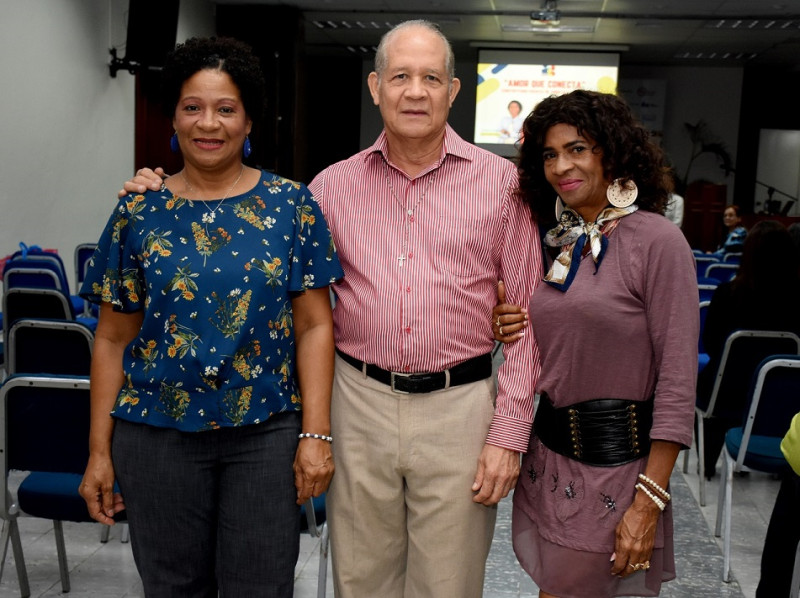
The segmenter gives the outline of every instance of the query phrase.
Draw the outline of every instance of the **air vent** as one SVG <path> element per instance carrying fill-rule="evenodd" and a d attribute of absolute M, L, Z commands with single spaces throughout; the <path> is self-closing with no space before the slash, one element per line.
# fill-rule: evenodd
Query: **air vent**
<path fill-rule="evenodd" d="M 774 30 L 779 31 L 789 29 L 800 29 L 800 20 L 760 19 L 723 19 L 705 22 L 703 28 L 724 29 L 753 30 Z"/>

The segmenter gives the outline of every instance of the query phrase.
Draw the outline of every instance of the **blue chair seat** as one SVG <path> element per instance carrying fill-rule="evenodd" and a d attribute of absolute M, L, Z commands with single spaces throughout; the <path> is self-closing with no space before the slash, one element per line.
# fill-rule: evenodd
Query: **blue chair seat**
<path fill-rule="evenodd" d="M 703 370 L 705 366 L 710 362 L 710 356 L 706 353 L 698 353 L 698 372 Z"/>
<path fill-rule="evenodd" d="M 70 295 L 70 301 L 73 307 L 74 313 L 78 314 L 83 312 L 85 308 L 85 302 L 80 296 L 76 295 Z"/>
<path fill-rule="evenodd" d="M 780 449 L 781 437 L 775 437 L 751 435 L 744 461 L 746 467 L 769 473 L 779 473 L 787 469 L 787 462 Z M 744 427 L 729 429 L 725 437 L 726 447 L 735 461 L 738 457 L 744 432 Z"/>
<path fill-rule="evenodd" d="M 77 316 L 75 320 L 81 323 L 88 327 L 92 332 L 96 332 L 98 321 L 98 317 L 84 316 Z"/>
<path fill-rule="evenodd" d="M 93 521 L 89 515 L 85 501 L 80 496 L 77 491 L 83 475 L 70 473 L 57 473 L 31 472 L 21 483 L 18 490 L 18 497 L 19 505 L 23 512 L 32 516 L 63 521 L 84 522 Z"/>
<path fill-rule="evenodd" d="M 62 521 L 83 522 L 94 522 L 89 514 L 86 503 L 77 491 L 83 478 L 82 474 L 67 473 L 31 472 L 21 483 L 18 489 L 18 503 L 23 512 L 31 516 Z M 115 485 L 115 492 L 119 492 L 118 486 Z M 124 510 L 117 515 L 124 515 Z"/>

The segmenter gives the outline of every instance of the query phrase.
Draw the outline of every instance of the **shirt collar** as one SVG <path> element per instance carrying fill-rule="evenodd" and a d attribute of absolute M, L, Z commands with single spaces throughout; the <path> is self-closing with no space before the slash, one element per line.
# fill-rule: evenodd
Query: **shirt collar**
<path fill-rule="evenodd" d="M 476 147 L 467 142 L 458 135 L 448 123 L 446 125 L 440 158 L 432 168 L 438 167 L 444 160 L 448 154 L 461 159 L 472 160 L 474 157 Z M 388 162 L 388 142 L 385 131 L 383 130 L 373 145 L 366 150 L 363 154 L 365 162 L 377 156 L 382 156 Z"/>

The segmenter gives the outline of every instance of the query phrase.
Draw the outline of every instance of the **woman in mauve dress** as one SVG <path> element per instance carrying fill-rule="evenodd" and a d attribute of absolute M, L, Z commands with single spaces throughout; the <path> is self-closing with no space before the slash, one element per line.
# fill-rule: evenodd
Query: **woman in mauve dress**
<path fill-rule="evenodd" d="M 665 156 L 618 96 L 580 90 L 543 100 L 525 120 L 519 167 L 521 196 L 542 226 L 549 221 L 555 204 L 557 221 L 544 236 L 553 260 L 527 311 L 501 302 L 491 316 L 497 340 L 511 343 L 529 326 L 540 347 L 542 370 L 537 386 L 538 404 L 533 430 L 514 494 L 513 541 L 518 560 L 540 588 L 540 597 L 578 598 L 622 596 L 658 596 L 662 582 L 675 578 L 669 479 L 680 450 L 691 444 L 699 327 L 697 284 L 692 252 L 679 228 L 663 216 L 672 181 Z"/>

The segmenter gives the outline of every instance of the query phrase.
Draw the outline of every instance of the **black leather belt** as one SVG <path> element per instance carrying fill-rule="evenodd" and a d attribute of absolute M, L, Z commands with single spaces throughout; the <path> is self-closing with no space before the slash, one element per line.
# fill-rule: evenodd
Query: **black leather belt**
<path fill-rule="evenodd" d="M 546 447 L 553 451 L 578 461 L 595 466 L 612 466 L 624 464 L 646 456 L 650 450 L 650 430 L 652 426 L 653 400 L 635 401 L 616 399 L 595 399 L 556 409 L 544 393 L 540 399 L 534 419 L 534 431 Z"/>
<path fill-rule="evenodd" d="M 492 375 L 492 359 L 490 353 L 485 354 L 465 361 L 441 372 L 429 373 L 417 373 L 409 374 L 389 371 L 355 358 L 337 349 L 337 354 L 345 361 L 368 376 L 384 384 L 389 385 L 394 392 L 406 394 L 413 393 L 426 393 L 482 380 Z"/>

